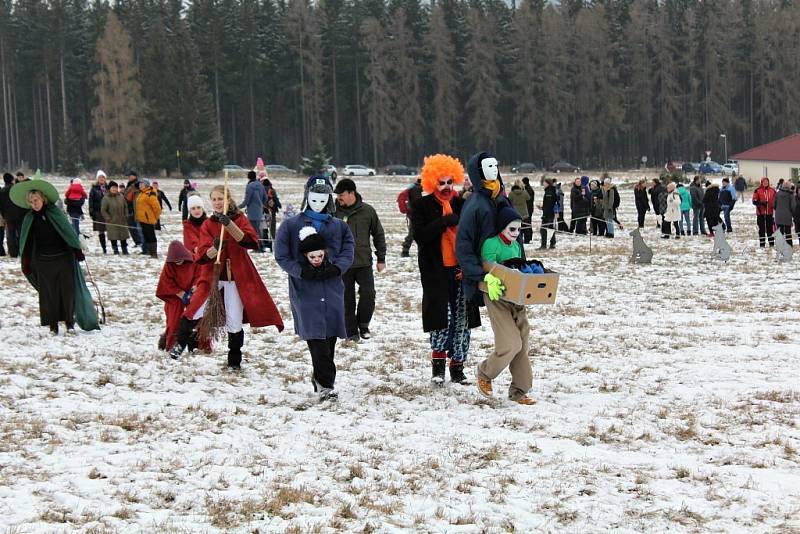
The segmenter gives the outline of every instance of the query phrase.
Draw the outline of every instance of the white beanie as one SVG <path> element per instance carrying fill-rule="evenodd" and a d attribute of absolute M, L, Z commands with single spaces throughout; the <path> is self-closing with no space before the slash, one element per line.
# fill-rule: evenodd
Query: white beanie
<path fill-rule="evenodd" d="M 102 170 L 98 170 L 96 174 L 96 180 L 100 180 L 99 179 L 101 176 L 105 178 L 107 178 L 107 177 L 106 173 Z"/>
<path fill-rule="evenodd" d="M 204 209 L 204 203 L 202 199 L 199 195 L 189 195 L 187 199 L 187 209 L 191 209 L 194 207 L 198 206 Z"/>
<path fill-rule="evenodd" d="M 80 185 L 82 184 L 82 182 L 80 178 L 74 178 L 71 183 L 73 184 Z"/>

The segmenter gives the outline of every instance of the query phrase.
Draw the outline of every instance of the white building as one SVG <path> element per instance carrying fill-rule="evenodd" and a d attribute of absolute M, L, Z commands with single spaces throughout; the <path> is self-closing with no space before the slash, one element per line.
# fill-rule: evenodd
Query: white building
<path fill-rule="evenodd" d="M 732 158 L 738 160 L 740 174 L 750 181 L 757 181 L 762 177 L 768 177 L 773 185 L 781 178 L 790 179 L 796 183 L 800 180 L 800 132 L 787 137 L 753 148 L 741 153 L 733 155 Z"/>

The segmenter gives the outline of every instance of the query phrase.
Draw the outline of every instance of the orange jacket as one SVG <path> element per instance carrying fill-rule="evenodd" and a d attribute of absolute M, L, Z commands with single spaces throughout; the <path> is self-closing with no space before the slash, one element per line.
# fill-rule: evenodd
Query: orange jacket
<path fill-rule="evenodd" d="M 138 222 L 148 224 L 155 224 L 160 217 L 161 207 L 158 198 L 158 192 L 151 186 L 140 191 L 135 200 L 135 217 Z"/>
<path fill-rule="evenodd" d="M 757 189 L 755 191 L 752 198 L 752 202 L 756 207 L 756 211 L 757 215 L 773 215 L 775 202 L 775 190 L 770 187 L 768 178 L 761 178 L 761 186 Z"/>

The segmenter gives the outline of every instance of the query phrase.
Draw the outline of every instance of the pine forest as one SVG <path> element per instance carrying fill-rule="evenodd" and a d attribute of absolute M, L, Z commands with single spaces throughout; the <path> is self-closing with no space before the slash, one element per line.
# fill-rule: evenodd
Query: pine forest
<path fill-rule="evenodd" d="M 645 156 L 653 163 L 674 159 L 698 160 L 706 149 L 721 157 L 723 136 L 730 154 L 800 130 L 800 2 L 789 0 L 609 0 L 586 1 L 501 0 L 318 0 L 116 0 L 0 0 L 0 168 L 27 167 L 68 174 L 98 166 L 115 173 L 131 167 L 149 172 L 218 171 L 226 162 L 251 166 L 257 156 L 295 168 L 301 159 L 323 146 L 335 164 L 419 164 L 425 155 L 440 151 L 463 158 L 478 150 L 492 151 L 505 164 L 528 161 L 544 166 L 562 158 L 585 168 L 631 168 Z"/>

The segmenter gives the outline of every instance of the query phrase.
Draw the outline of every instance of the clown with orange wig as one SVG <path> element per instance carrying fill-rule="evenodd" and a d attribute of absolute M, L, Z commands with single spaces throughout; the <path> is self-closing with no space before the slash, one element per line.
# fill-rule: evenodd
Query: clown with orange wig
<path fill-rule="evenodd" d="M 469 349 L 470 329 L 481 324 L 476 306 L 468 306 L 464 298 L 461 281 L 462 273 L 456 255 L 456 235 L 463 202 L 454 188 L 464 182 L 464 168 L 458 160 L 447 155 L 437 154 L 425 158 L 420 177 L 424 196 L 414 202 L 411 211 L 411 221 L 414 239 L 418 246 L 418 261 L 423 292 L 422 305 L 422 319 L 424 331 L 430 333 L 432 369 L 432 382 L 440 386 L 444 383 L 448 357 L 451 382 L 469 385 L 463 370 Z"/>

